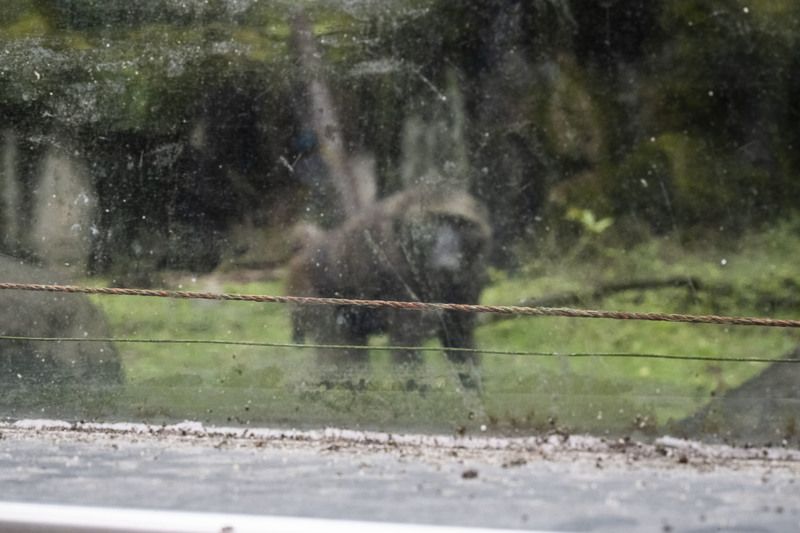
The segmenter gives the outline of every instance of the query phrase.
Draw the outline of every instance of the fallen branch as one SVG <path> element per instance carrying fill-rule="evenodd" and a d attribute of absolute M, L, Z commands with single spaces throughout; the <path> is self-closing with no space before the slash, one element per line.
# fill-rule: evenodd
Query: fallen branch
<path fill-rule="evenodd" d="M 697 278 L 681 276 L 661 280 L 655 279 L 636 280 L 627 282 L 601 284 L 593 290 L 588 292 L 564 291 L 527 299 L 520 303 L 521 306 L 540 307 L 554 307 L 571 306 L 583 302 L 602 299 L 614 294 L 634 290 L 652 290 L 668 288 L 686 288 L 692 291 L 701 291 L 701 283 Z"/>

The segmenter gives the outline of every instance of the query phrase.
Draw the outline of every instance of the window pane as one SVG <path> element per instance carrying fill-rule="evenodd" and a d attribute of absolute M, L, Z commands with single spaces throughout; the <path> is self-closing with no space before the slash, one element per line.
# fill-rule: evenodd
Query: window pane
<path fill-rule="evenodd" d="M 797 446 L 800 391 L 796 322 L 799 318 L 797 137 L 798 8 L 787 2 L 691 1 L 416 1 L 368 2 L 12 0 L 0 15 L 0 214 L 2 282 L 12 283 L 407 302 L 415 309 L 336 302 L 243 301 L 177 294 L 80 294 L 4 288 L 0 293 L 0 416 L 159 423 L 189 420 L 221 426 L 344 427 L 478 434 L 589 434 L 648 439 L 669 435 L 744 444 Z M 497 308 L 419 309 L 418 303 L 537 307 L 537 317 Z M 610 310 L 629 314 L 596 319 L 551 308 Z M 747 324 L 708 316 L 786 319 L 784 324 Z"/>

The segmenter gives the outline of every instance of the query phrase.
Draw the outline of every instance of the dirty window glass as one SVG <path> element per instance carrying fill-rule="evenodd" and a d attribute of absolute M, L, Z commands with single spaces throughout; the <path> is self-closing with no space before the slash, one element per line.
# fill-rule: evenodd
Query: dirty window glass
<path fill-rule="evenodd" d="M 800 8 L 789 2 L 745 2 L 737 0 L 493 1 L 292 2 L 248 0 L 136 2 L 88 0 L 11 0 L 0 13 L 0 283 L 0 415 L 6 422 L 25 418 L 170 423 L 188 420 L 216 426 L 338 427 L 471 434 L 584 434 L 650 439 L 666 435 L 738 443 L 798 446 L 798 321 L 800 312 L 797 124 Z M 311 300 L 217 299 L 232 294 L 303 297 Z M 401 301 L 392 307 L 329 299 Z M 62 290 L 63 286 L 110 289 L 103 294 Z M 31 284 L 57 286 L 33 292 Z M 585 310 L 616 312 L 598 317 Z"/>

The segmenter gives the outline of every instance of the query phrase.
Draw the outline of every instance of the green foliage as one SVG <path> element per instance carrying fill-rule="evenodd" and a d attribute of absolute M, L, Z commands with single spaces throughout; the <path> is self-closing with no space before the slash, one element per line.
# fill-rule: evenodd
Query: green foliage
<path fill-rule="evenodd" d="M 768 219 L 787 208 L 798 186 L 790 168 L 796 127 L 785 111 L 795 108 L 795 61 L 798 45 L 798 4 L 780 1 L 752 3 L 734 0 L 683 0 L 663 3 L 659 22 L 664 34 L 659 50 L 644 62 L 641 72 L 647 73 L 636 90 L 639 100 L 634 123 L 643 133 L 633 140 L 631 149 L 616 168 L 609 168 L 605 175 L 609 186 L 605 193 L 615 204 L 617 215 L 626 210 L 650 222 L 658 230 L 696 226 L 739 225 Z"/>
<path fill-rule="evenodd" d="M 668 133 L 645 141 L 633 150 L 621 165 L 606 179 L 608 196 L 614 199 L 615 214 L 641 217 L 638 223 L 648 225 L 658 232 L 689 227 L 694 224 L 732 226 L 737 227 L 766 218 L 765 209 L 774 208 L 776 199 L 770 194 L 769 174 L 765 169 L 717 151 L 702 138 L 682 134 Z"/>
<path fill-rule="evenodd" d="M 508 21 L 479 2 L 398 1 L 385 5 L 360 6 L 305 2 L 334 93 L 340 100 L 348 142 L 375 152 L 382 187 L 392 189 L 397 183 L 403 120 L 414 113 L 431 114 L 436 96 L 448 87 L 448 75 L 457 80 L 468 109 L 478 109 L 470 118 L 470 163 L 493 177 L 476 185 L 493 198 L 501 190 L 531 190 L 544 182 L 552 190 L 523 199 L 509 216 L 523 216 L 534 202 L 553 203 L 542 208 L 550 224 L 560 224 L 568 207 L 587 209 L 602 217 L 634 217 L 661 232 L 677 227 L 744 225 L 795 209 L 798 135 L 795 128 L 799 7 L 791 1 L 683 0 L 657 3 L 641 20 L 609 21 L 608 32 L 619 31 L 621 37 L 637 23 L 658 25 L 646 41 L 647 54 L 616 53 L 610 40 L 606 52 L 583 54 L 576 24 L 599 9 L 559 0 L 523 2 Z M 297 2 L 139 2 L 88 0 L 11 0 L 0 15 L 0 41 L 4 46 L 0 109 L 13 123 L 27 124 L 33 117 L 41 130 L 82 132 L 93 145 L 97 136 L 117 132 L 145 136 L 144 144 L 161 142 L 166 134 L 184 142 L 201 106 L 218 106 L 233 90 L 263 101 L 262 109 L 297 107 L 292 87 L 295 64 L 289 51 L 290 19 Z M 268 152 L 283 153 L 297 130 L 265 111 L 255 118 L 260 129 L 270 131 Z M 272 159 L 259 172 L 281 166 Z"/>
<path fill-rule="evenodd" d="M 607 218 L 598 219 L 593 212 L 589 210 L 573 207 L 567 210 L 567 219 L 579 222 L 583 228 L 590 235 L 597 235 L 603 232 L 613 225 L 613 218 Z"/>
<path fill-rule="evenodd" d="M 151 136 L 175 132 L 177 125 L 194 116 L 199 100 L 224 80 L 243 76 L 254 69 L 253 61 L 279 64 L 285 59 L 288 28 L 287 9 L 260 8 L 256 20 L 268 24 L 250 25 L 246 15 L 225 2 L 136 2 L 82 0 L 67 2 L 41 0 L 33 3 L 13 1 L 14 8 L 0 18 L 0 41 L 5 45 L 4 74 L 0 83 L 7 85 L 2 106 L 13 108 L 15 104 L 40 105 L 51 122 L 77 130 L 93 128 L 97 131 L 137 131 Z M 265 63 L 254 66 L 261 71 L 263 84 Z"/>

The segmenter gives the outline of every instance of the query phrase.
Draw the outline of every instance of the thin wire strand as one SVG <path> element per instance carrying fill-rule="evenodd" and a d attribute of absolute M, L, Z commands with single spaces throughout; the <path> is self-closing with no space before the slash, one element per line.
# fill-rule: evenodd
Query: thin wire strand
<path fill-rule="evenodd" d="M 126 343 L 181 344 L 224 345 L 256 347 L 267 347 L 309 349 L 336 349 L 390 351 L 398 350 L 428 352 L 453 351 L 475 353 L 486 355 L 582 358 L 586 357 L 639 358 L 723 362 L 780 363 L 800 363 L 800 359 L 776 359 L 752 357 L 744 358 L 729 357 L 656 354 L 630 353 L 569 353 L 493 350 L 469 348 L 390 346 L 339 345 L 304 344 L 208 339 L 178 339 L 86 338 L 56 337 L 33 337 L 0 335 L 0 340 L 11 340 L 45 342 L 103 342 Z"/>

